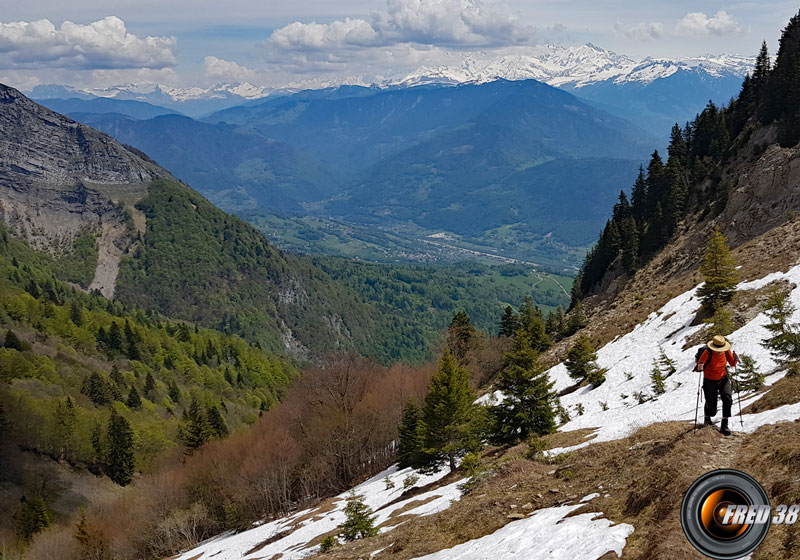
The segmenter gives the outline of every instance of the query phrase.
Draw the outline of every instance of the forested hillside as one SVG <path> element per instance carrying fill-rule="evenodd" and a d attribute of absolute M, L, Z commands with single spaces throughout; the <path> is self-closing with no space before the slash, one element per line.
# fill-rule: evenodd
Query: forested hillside
<path fill-rule="evenodd" d="M 723 108 L 710 103 L 692 122 L 683 127 L 673 126 L 666 162 L 658 152 L 654 152 L 646 169 L 642 169 L 628 197 L 623 191 L 597 244 L 587 256 L 575 286 L 573 301 L 586 296 L 603 292 L 615 278 L 629 276 L 652 259 L 678 232 L 682 220 L 701 222 L 725 213 L 732 216 L 737 211 L 728 204 L 736 190 L 748 187 L 740 178 L 773 140 L 785 148 L 794 148 L 800 139 L 800 114 L 796 111 L 800 103 L 800 73 L 796 67 L 800 55 L 800 16 L 794 16 L 783 33 L 777 55 L 773 65 L 765 42 L 758 56 L 753 74 L 746 77 L 738 97 Z M 778 218 L 771 217 L 760 227 L 750 227 L 751 231 L 740 236 L 743 242 L 748 235 L 761 233 Z"/>
<path fill-rule="evenodd" d="M 240 338 L 205 329 L 79 290 L 57 278 L 59 266 L 46 254 L 34 251 L 14 238 L 0 225 L 0 425 L 3 433 L 0 448 L 0 485 L 4 489 L 0 503 L 16 523 L 3 523 L 1 540 L 7 539 L 15 526 L 25 539 L 41 528 L 37 526 L 69 517 L 89 495 L 80 481 L 80 472 L 91 472 L 125 486 L 136 476 L 153 471 L 166 461 L 252 424 L 283 397 L 297 372 L 286 359 L 259 350 Z"/>

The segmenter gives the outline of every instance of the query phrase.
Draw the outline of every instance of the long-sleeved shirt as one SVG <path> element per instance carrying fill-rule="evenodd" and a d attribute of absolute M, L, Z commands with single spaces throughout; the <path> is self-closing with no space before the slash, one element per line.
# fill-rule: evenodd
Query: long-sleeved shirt
<path fill-rule="evenodd" d="M 718 380 L 723 378 L 727 373 L 727 365 L 733 366 L 737 363 L 734 354 L 730 349 L 724 352 L 711 351 L 707 348 L 700 357 L 698 364 L 703 363 L 702 370 L 705 378 L 713 380 Z"/>

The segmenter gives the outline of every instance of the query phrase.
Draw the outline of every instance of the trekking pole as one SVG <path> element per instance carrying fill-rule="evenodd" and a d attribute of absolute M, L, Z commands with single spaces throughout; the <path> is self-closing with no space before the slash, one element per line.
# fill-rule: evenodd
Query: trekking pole
<path fill-rule="evenodd" d="M 739 408 L 740 424 L 743 429 L 743 424 L 741 403 L 740 384 L 739 384 L 737 367 L 738 363 L 738 356 L 735 355 L 735 361 L 734 368 L 735 372 L 734 377 L 736 381 L 736 385 Z"/>
<path fill-rule="evenodd" d="M 704 372 L 700 371 L 700 376 L 698 384 L 697 397 L 696 410 L 694 428 L 695 432 L 697 430 L 697 426 L 699 407 L 701 387 L 702 385 L 703 373 Z"/>

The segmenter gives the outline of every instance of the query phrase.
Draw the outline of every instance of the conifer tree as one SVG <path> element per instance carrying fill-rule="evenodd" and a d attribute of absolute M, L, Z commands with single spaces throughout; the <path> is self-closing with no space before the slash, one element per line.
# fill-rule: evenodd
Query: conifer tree
<path fill-rule="evenodd" d="M 666 391 L 665 376 L 661 369 L 659 365 L 659 360 L 655 360 L 653 363 L 653 366 L 651 370 L 651 386 L 655 395 L 663 395 Z"/>
<path fill-rule="evenodd" d="M 13 349 L 18 351 L 22 351 L 22 343 L 14 332 L 10 329 L 8 329 L 5 334 L 3 347 L 9 349 Z"/>
<path fill-rule="evenodd" d="M 604 382 L 606 370 L 600 367 L 597 362 L 597 356 L 591 343 L 586 335 L 581 335 L 577 341 L 570 349 L 567 354 L 565 365 L 570 376 L 575 379 L 581 381 L 586 381 L 596 388 Z"/>
<path fill-rule="evenodd" d="M 72 300 L 70 303 L 70 319 L 75 325 L 79 327 L 83 325 L 83 310 L 80 302 L 76 300 Z"/>
<path fill-rule="evenodd" d="M 423 463 L 418 435 L 418 428 L 420 411 L 413 399 L 409 399 L 404 408 L 401 423 L 398 429 L 399 437 L 397 452 L 398 463 L 400 468 L 411 467 L 416 467 Z"/>
<path fill-rule="evenodd" d="M 354 541 L 358 539 L 371 537 L 378 534 L 378 529 L 374 526 L 375 518 L 371 510 L 364 502 L 362 496 L 358 495 L 353 491 L 348 497 L 344 512 L 346 516 L 345 520 L 339 527 L 340 531 L 339 536 L 346 542 Z"/>
<path fill-rule="evenodd" d="M 168 389 L 168 394 L 171 400 L 176 404 L 180 404 L 181 400 L 181 393 L 180 389 L 174 379 L 169 382 Z M 228 370 L 225 371 L 228 373 Z"/>
<path fill-rule="evenodd" d="M 762 345 L 768 349 L 773 357 L 781 364 L 785 366 L 800 360 L 800 326 L 790 322 L 796 309 L 788 296 L 776 290 L 768 296 L 765 312 L 770 321 L 765 327 L 769 333 L 768 338 L 762 340 Z"/>
<path fill-rule="evenodd" d="M 733 297 L 738 280 L 738 275 L 735 269 L 735 262 L 730 254 L 726 239 L 717 226 L 715 227 L 709 238 L 703 263 L 700 268 L 700 272 L 705 275 L 705 283 L 696 291 L 704 307 L 710 311 L 714 311 L 726 303 L 730 302 Z"/>
<path fill-rule="evenodd" d="M 491 438 L 499 443 L 513 443 L 527 439 L 531 435 L 544 435 L 555 431 L 556 395 L 552 389 L 554 384 L 549 380 L 546 370 L 538 361 L 538 353 L 532 349 L 530 342 L 524 339 L 528 336 L 521 332 L 514 340 L 512 350 L 507 356 L 507 366 L 501 373 L 495 386 L 504 396 L 504 400 L 489 409 L 494 422 Z"/>
<path fill-rule="evenodd" d="M 122 332 L 119 326 L 116 321 L 112 321 L 108 331 L 107 338 L 106 342 L 109 349 L 121 351 L 123 342 Z"/>
<path fill-rule="evenodd" d="M 190 450 L 194 450 L 201 447 L 211 439 L 212 430 L 205 412 L 195 397 L 193 396 L 189 406 L 184 412 L 183 420 L 179 436 L 183 444 Z"/>
<path fill-rule="evenodd" d="M 148 372 L 146 376 L 145 383 L 143 391 L 145 396 L 152 401 L 154 400 L 156 385 L 155 380 L 151 372 Z"/>
<path fill-rule="evenodd" d="M 138 392 L 135 387 L 132 387 L 129 393 L 126 403 L 127 407 L 133 409 L 138 409 L 142 404 L 141 398 Z"/>
<path fill-rule="evenodd" d="M 81 392 L 90 398 L 93 403 L 98 406 L 106 406 L 110 405 L 114 398 L 114 393 L 111 389 L 110 385 L 100 373 L 96 372 L 92 372 L 84 382 Z"/>
<path fill-rule="evenodd" d="M 50 509 L 40 494 L 34 494 L 29 496 L 25 495 L 20 499 L 21 503 L 21 508 L 18 514 L 17 519 L 18 533 L 24 540 L 29 541 L 36 534 L 40 532 L 49 526 L 52 519 L 52 515 Z"/>
<path fill-rule="evenodd" d="M 632 212 L 634 217 L 638 223 L 643 223 L 646 214 L 647 186 L 646 176 L 643 167 L 640 167 L 638 176 L 633 186 L 631 197 Z"/>
<path fill-rule="evenodd" d="M 112 409 L 107 435 L 108 441 L 107 465 L 109 478 L 116 483 L 122 486 L 129 484 L 132 478 L 135 466 L 134 459 L 134 433 L 128 421 L 122 416 Z"/>
<path fill-rule="evenodd" d="M 519 330 L 524 332 L 533 349 L 539 351 L 545 351 L 550 347 L 551 343 L 547 334 L 541 310 L 534 304 L 531 296 L 526 296 L 520 306 L 519 315 Z"/>
<path fill-rule="evenodd" d="M 754 359 L 750 355 L 743 354 L 739 356 L 740 362 L 737 366 L 735 383 L 737 391 L 756 391 L 762 388 L 765 382 L 765 375 L 759 371 L 758 367 Z"/>
<path fill-rule="evenodd" d="M 64 400 L 57 403 L 54 415 L 54 442 L 55 452 L 60 460 L 74 452 L 75 442 L 75 431 L 77 420 L 76 412 L 74 402 L 69 395 Z"/>
<path fill-rule="evenodd" d="M 501 319 L 499 329 L 499 337 L 513 337 L 519 326 L 518 317 L 511 306 L 507 305 L 505 308 L 504 313 Z"/>
<path fill-rule="evenodd" d="M 732 313 L 724 307 L 718 307 L 715 311 L 712 317 L 703 321 L 708 325 L 706 332 L 708 337 L 712 337 L 717 335 L 726 336 L 732 333 L 735 329 Z"/>
<path fill-rule="evenodd" d="M 208 420 L 212 433 L 218 438 L 225 438 L 229 433 L 229 429 L 218 407 L 216 406 L 212 406 L 207 409 Z"/>
<path fill-rule="evenodd" d="M 455 459 L 475 446 L 474 422 L 476 415 L 475 394 L 469 384 L 469 372 L 457 363 L 450 353 L 445 353 L 439 363 L 438 371 L 432 376 L 429 392 L 426 396 L 419 424 L 419 432 L 422 449 L 428 457 L 430 467 L 437 470 L 443 462 L 448 462 L 451 469 L 455 470 Z"/>
<path fill-rule="evenodd" d="M 583 309 L 582 302 L 579 300 L 569 315 L 566 331 L 568 335 L 572 335 L 587 325 L 587 319 Z"/>
<path fill-rule="evenodd" d="M 758 55 L 756 59 L 755 65 L 752 76 L 752 83 L 756 97 L 760 94 L 768 79 L 771 71 L 771 62 L 767 46 L 766 41 L 763 41 Z"/>
<path fill-rule="evenodd" d="M 677 372 L 677 366 L 675 360 L 668 357 L 663 348 L 659 347 L 660 354 L 658 360 L 658 365 L 664 376 L 665 379 L 673 375 Z"/>
<path fill-rule="evenodd" d="M 476 331 L 467 313 L 462 310 L 455 315 L 450 324 L 447 332 L 448 346 L 453 356 L 460 361 L 465 358 L 472 345 L 476 335 Z"/>

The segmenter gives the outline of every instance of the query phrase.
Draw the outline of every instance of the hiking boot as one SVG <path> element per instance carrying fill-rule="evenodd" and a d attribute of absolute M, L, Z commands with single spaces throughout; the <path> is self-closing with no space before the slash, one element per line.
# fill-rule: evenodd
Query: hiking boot
<path fill-rule="evenodd" d="M 711 417 L 707 416 L 705 416 L 704 419 L 704 426 L 712 426 L 713 424 Z"/>
<path fill-rule="evenodd" d="M 728 418 L 723 418 L 721 424 L 720 428 L 719 430 L 722 435 L 726 436 L 730 436 L 731 432 L 728 426 Z"/>

